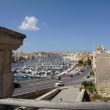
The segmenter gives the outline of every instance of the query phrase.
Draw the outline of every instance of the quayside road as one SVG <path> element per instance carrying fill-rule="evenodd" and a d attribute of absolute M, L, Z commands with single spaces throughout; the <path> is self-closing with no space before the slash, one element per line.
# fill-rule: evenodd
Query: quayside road
<path fill-rule="evenodd" d="M 51 87 L 54 87 L 55 83 L 57 80 L 53 79 L 51 79 L 49 80 L 43 81 L 31 83 L 23 85 L 22 86 L 21 88 L 18 88 L 14 90 L 14 94 L 13 95 L 23 94 L 24 93 L 34 91 L 37 89 L 40 89 L 38 90 L 43 89 Z M 72 78 L 68 78 L 66 77 L 62 79 L 65 85 L 78 85 L 79 84 L 80 85 L 83 80 L 84 82 L 85 77 L 89 74 L 89 72 L 93 70 L 90 68 L 86 68 L 86 70 L 79 75 L 73 76 Z"/>

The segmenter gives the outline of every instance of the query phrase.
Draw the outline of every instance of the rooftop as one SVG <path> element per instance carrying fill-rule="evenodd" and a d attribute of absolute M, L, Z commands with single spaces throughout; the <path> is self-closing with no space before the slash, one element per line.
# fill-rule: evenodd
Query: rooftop
<path fill-rule="evenodd" d="M 11 37 L 15 37 L 16 36 L 18 38 L 22 38 L 22 39 L 26 38 L 26 35 L 22 34 L 18 32 L 16 32 L 12 30 L 5 28 L 0 26 L 0 32 L 2 32 L 11 36 Z"/>

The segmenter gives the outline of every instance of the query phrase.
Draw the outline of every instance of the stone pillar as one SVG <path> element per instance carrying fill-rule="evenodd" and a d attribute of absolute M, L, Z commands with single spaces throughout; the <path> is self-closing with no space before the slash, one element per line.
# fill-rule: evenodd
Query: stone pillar
<path fill-rule="evenodd" d="M 0 28 L 0 98 L 12 97 L 11 96 L 12 94 L 14 89 L 13 85 L 14 77 L 13 79 L 13 74 L 11 72 L 11 68 L 12 54 L 12 50 L 16 50 L 19 46 L 23 44 L 23 40 L 26 36 L 20 33 L 18 33 L 14 31 L 1 27 Z"/>

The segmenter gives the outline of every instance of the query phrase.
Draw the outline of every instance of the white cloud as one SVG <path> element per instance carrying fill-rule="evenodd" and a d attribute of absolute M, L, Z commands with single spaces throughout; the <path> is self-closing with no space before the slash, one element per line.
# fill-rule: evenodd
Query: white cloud
<path fill-rule="evenodd" d="M 38 25 L 38 21 L 39 21 L 36 17 L 32 16 L 28 17 L 30 16 L 26 16 L 23 22 L 22 23 L 18 28 L 24 30 L 34 31 L 38 31 L 40 29 Z"/>

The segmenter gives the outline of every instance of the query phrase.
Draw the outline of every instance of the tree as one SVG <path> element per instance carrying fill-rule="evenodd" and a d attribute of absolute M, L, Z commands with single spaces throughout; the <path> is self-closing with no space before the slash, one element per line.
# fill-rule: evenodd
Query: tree
<path fill-rule="evenodd" d="M 91 66 L 91 60 L 89 59 L 85 62 L 87 64 L 85 65 Z"/>
<path fill-rule="evenodd" d="M 92 72 L 91 70 L 90 75 L 94 77 L 95 75 L 93 71 Z"/>
<path fill-rule="evenodd" d="M 84 64 L 83 61 L 84 60 L 79 60 L 78 63 L 79 66 L 82 66 Z"/>
<path fill-rule="evenodd" d="M 82 87 L 83 85 L 84 89 L 89 90 L 91 92 L 95 91 L 96 89 L 95 84 L 91 81 L 87 82 L 86 81 L 82 82 Z"/>

